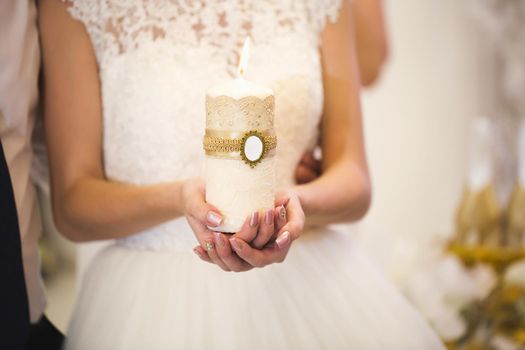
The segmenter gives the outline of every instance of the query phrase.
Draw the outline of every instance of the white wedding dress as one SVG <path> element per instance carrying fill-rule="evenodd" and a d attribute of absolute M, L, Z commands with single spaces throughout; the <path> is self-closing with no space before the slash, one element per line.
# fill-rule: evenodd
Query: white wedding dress
<path fill-rule="evenodd" d="M 191 250 L 198 243 L 183 217 L 117 241 L 94 258 L 84 278 L 67 334 L 66 349 L 350 349 L 431 350 L 443 348 L 439 340 L 419 315 L 358 250 L 351 231 L 331 228 L 308 230 L 293 245 L 285 262 L 243 273 L 227 273 L 198 259 Z M 235 71 L 241 45 L 248 34 L 253 40 L 248 71 L 249 79 L 270 87 L 275 91 L 275 120 L 278 139 L 277 162 L 277 181 L 280 186 L 292 186 L 294 169 L 303 152 L 315 143 L 323 102 L 319 44 L 320 32 L 327 21 L 337 19 L 340 0 L 236 0 L 189 1 L 184 0 L 73 0 L 69 9 L 72 16 L 83 23 L 91 39 L 99 63 L 103 114 L 103 153 L 106 176 L 111 180 L 141 185 L 185 179 L 203 174 L 204 156 L 202 141 L 205 120 L 204 105 L 205 91 L 212 85 L 230 79 Z"/>

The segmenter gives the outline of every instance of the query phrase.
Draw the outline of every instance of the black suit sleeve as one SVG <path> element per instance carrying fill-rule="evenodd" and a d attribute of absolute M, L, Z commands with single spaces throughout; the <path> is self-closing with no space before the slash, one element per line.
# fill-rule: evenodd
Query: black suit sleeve
<path fill-rule="evenodd" d="M 25 283 L 21 250 L 21 245 L 18 221 L 16 207 L 10 178 L 1 141 L 0 139 L 0 255 L 0 330 L 0 349 L 25 349 L 29 327 L 29 312 L 27 294 Z"/>

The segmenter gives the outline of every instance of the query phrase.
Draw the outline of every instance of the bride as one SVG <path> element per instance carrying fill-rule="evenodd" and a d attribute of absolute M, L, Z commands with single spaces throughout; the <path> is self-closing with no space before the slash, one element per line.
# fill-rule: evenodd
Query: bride
<path fill-rule="evenodd" d="M 45 122 L 50 159 L 54 218 L 62 234 L 75 241 L 117 239 L 94 259 L 84 279 L 68 331 L 66 349 L 443 349 L 441 343 L 412 307 L 381 276 L 355 246 L 351 232 L 333 228 L 331 223 L 359 220 L 367 210 L 371 196 L 362 133 L 358 82 L 349 1 L 333 0 L 275 1 L 167 0 L 75 0 L 62 3 L 56 0 L 42 0 L 39 5 L 44 67 Z M 202 136 L 204 131 L 204 93 L 208 87 L 231 78 L 242 42 L 249 35 L 254 41 L 248 78 L 274 89 L 276 101 L 275 120 L 279 146 L 277 154 L 277 181 L 281 187 L 274 209 L 250 215 L 241 231 L 233 235 L 215 234 L 205 227 L 221 224 L 221 213 L 204 201 Z M 320 129 L 324 174 L 310 184 L 294 185 L 293 172 L 303 152 L 314 145 Z"/>

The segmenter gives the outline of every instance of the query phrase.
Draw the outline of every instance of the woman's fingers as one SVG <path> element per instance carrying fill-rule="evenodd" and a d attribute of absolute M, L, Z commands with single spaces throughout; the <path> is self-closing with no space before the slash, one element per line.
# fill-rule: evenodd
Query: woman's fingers
<path fill-rule="evenodd" d="M 222 260 L 218 255 L 217 251 L 217 247 L 218 248 L 214 242 L 215 241 L 212 241 L 212 245 L 207 245 L 205 248 L 211 261 L 217 265 L 222 269 L 225 271 L 231 271 L 231 270 Z"/>
<path fill-rule="evenodd" d="M 218 226 L 223 222 L 223 218 L 218 209 L 205 202 L 205 189 L 203 180 L 187 181 L 183 191 L 187 219 L 201 247 L 195 247 L 194 251 L 202 260 L 216 264 L 222 269 L 226 271 L 244 271 L 253 267 L 241 259 L 232 251 L 229 243 L 224 234 L 210 230 L 209 227 L 213 228 Z M 240 232 L 240 236 L 246 239 L 253 239 L 257 233 L 257 215 L 252 215 L 245 225 L 245 229 Z"/>
<path fill-rule="evenodd" d="M 290 199 L 290 196 L 286 193 L 281 190 L 278 190 L 276 193 L 275 205 L 276 207 L 281 206 L 281 205 L 285 207 L 287 206 Z"/>
<path fill-rule="evenodd" d="M 214 232 L 215 240 L 215 250 L 217 254 L 219 259 L 223 262 L 228 269 L 235 272 L 239 272 L 248 270 L 252 268 L 248 263 L 238 257 L 235 252 L 232 251 L 230 244 L 225 234 L 218 232 Z"/>
<path fill-rule="evenodd" d="M 191 216 L 187 216 L 187 219 L 188 223 L 193 231 L 195 236 L 199 242 L 199 243 L 206 251 L 207 244 L 213 237 L 211 231 L 202 223 L 197 219 Z"/>
<path fill-rule="evenodd" d="M 302 234 L 304 226 L 305 218 L 304 212 L 302 208 L 299 200 L 297 196 L 292 196 L 288 201 L 285 207 L 286 211 L 287 220 L 285 224 L 280 228 L 277 236 L 276 243 L 279 244 L 279 238 L 283 238 L 283 233 L 288 231 L 291 241 L 292 241 L 298 238 Z"/>
<path fill-rule="evenodd" d="M 218 227 L 222 222 L 223 218 L 219 210 L 212 205 L 206 202 L 205 197 L 205 186 L 203 180 L 191 181 L 183 188 L 183 195 L 187 204 L 186 210 L 189 215 L 210 227 Z"/>
<path fill-rule="evenodd" d="M 215 249 L 218 257 L 229 270 L 237 272 L 246 271 L 253 267 L 238 257 L 236 253 L 233 251 L 226 235 L 219 232 L 213 232 L 214 237 Z M 245 241 L 251 242 L 256 237 L 259 224 L 259 212 L 255 212 L 246 218 L 246 219 L 240 231 L 234 235 Z"/>
<path fill-rule="evenodd" d="M 238 257 L 235 252 L 232 251 L 229 241 L 223 235 L 223 239 L 228 242 L 224 247 L 216 241 L 214 246 L 220 258 L 228 268 L 232 271 L 238 272 L 247 271 L 253 268 L 253 267 L 243 260 Z M 210 257 L 207 252 L 203 247 L 199 245 L 193 249 L 194 253 L 202 260 L 211 264 L 215 264 Z"/>
<path fill-rule="evenodd" d="M 274 234 L 274 214 L 275 216 L 274 207 L 269 209 L 265 210 L 262 216 L 260 226 L 259 224 L 259 229 L 255 238 L 251 243 L 254 248 L 260 249 L 264 247 L 271 239 Z"/>
<path fill-rule="evenodd" d="M 222 222 L 223 218 L 218 209 L 211 205 L 203 201 L 195 199 L 192 202 L 190 209 L 190 215 L 210 227 L 215 227 L 219 226 Z"/>
<path fill-rule="evenodd" d="M 279 233 L 287 222 L 287 217 L 285 205 L 279 205 L 278 207 L 274 208 L 274 228 L 273 233 L 268 242 L 273 242 L 277 237 Z"/>
<path fill-rule="evenodd" d="M 283 228 L 287 221 L 287 213 L 285 205 L 281 205 L 275 208 L 275 231 L 278 232 Z"/>
<path fill-rule="evenodd" d="M 256 211 L 247 217 L 240 231 L 234 234 L 234 236 L 239 238 L 247 242 L 252 242 L 257 235 L 258 230 L 260 223 L 260 218 L 262 215 Z"/>
<path fill-rule="evenodd" d="M 275 243 L 268 246 L 261 250 L 252 247 L 248 244 L 240 239 L 234 237 L 230 238 L 230 242 L 237 255 L 253 267 L 258 267 L 260 268 L 273 263 L 278 263 L 284 261 L 291 244 L 291 237 L 289 232 L 283 232 L 277 239 Z"/>
<path fill-rule="evenodd" d="M 304 225 L 304 214 L 301 205 L 297 196 L 292 196 L 288 199 L 283 201 L 285 210 L 286 210 L 282 215 L 286 214 L 286 222 L 283 226 L 280 218 L 276 218 L 277 225 L 280 226 L 278 235 L 274 242 L 268 245 L 263 249 L 258 249 L 249 245 L 248 243 L 236 237 L 229 238 L 231 245 L 238 256 L 254 267 L 262 267 L 270 264 L 284 261 L 292 242 L 301 235 Z"/>
<path fill-rule="evenodd" d="M 209 257 L 207 253 L 202 246 L 199 245 L 193 249 L 194 253 L 202 260 L 209 263 L 213 263 Z"/>
<path fill-rule="evenodd" d="M 205 186 L 203 180 L 187 181 L 183 189 L 183 194 L 185 205 L 186 217 L 195 235 L 201 246 L 205 250 L 206 254 L 205 256 L 200 249 L 194 252 L 202 257 L 205 262 L 209 260 L 226 271 L 230 271 L 230 268 L 221 260 L 216 251 L 216 246 L 213 232 L 207 227 L 216 227 L 220 225 L 223 220 L 222 216 L 217 208 L 205 202 Z"/>
<path fill-rule="evenodd" d="M 224 270 L 227 271 L 231 271 L 218 256 L 215 250 L 216 249 L 213 231 L 210 230 L 196 218 L 189 216 L 187 220 L 195 234 L 195 235 L 201 246 L 206 252 L 208 256 L 212 263 L 216 264 Z"/>

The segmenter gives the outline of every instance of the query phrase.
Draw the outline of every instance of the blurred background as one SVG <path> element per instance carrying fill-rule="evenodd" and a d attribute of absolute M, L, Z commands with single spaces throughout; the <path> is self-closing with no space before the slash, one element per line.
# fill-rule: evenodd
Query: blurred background
<path fill-rule="evenodd" d="M 361 243 L 388 276 L 421 311 L 452 349 L 518 349 L 525 346 L 525 269 L 519 264 L 524 252 L 524 196 L 525 174 L 519 181 L 520 167 L 525 167 L 523 140 L 519 154 L 520 130 L 525 140 L 525 2 L 518 0 L 450 0 L 432 1 L 383 1 L 390 55 L 378 81 L 362 92 L 367 148 L 374 192 L 371 210 L 363 222 L 356 224 Z M 76 280 L 95 248 L 91 245 L 78 249 L 60 237 L 51 226 L 48 196 L 41 195 L 42 210 L 47 223 L 42 252 L 49 302 L 48 317 L 64 331 L 75 297 Z"/>

